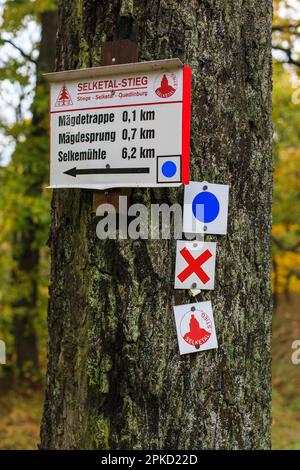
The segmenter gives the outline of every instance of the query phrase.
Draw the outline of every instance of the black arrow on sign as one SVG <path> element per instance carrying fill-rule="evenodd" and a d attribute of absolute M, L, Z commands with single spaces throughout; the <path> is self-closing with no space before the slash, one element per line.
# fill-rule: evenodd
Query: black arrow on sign
<path fill-rule="evenodd" d="M 148 173 L 150 172 L 150 168 L 101 168 L 89 169 L 91 168 L 85 169 L 78 169 L 75 167 L 64 172 L 64 174 L 66 174 L 70 176 L 75 177 L 78 175 L 101 174 L 135 174 Z"/>

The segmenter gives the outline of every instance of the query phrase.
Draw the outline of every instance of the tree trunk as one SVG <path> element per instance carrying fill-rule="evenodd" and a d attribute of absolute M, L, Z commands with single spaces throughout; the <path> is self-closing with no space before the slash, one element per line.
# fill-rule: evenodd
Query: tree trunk
<path fill-rule="evenodd" d="M 96 238 L 91 190 L 56 190 L 53 195 L 51 236 L 52 265 L 49 312 L 49 356 L 47 388 L 41 435 L 41 447 L 48 449 L 258 449 L 270 447 L 271 399 L 270 354 L 271 305 L 270 274 L 270 244 L 272 165 L 271 90 L 271 32 L 272 0 L 258 0 L 148 1 L 142 0 L 105 2 L 61 0 L 57 63 L 57 70 L 101 65 L 100 48 L 102 41 L 127 38 L 138 42 L 141 61 L 177 57 L 193 68 L 191 156 L 191 180 L 231 184 L 228 236 L 206 238 L 219 240 L 215 291 L 199 294 L 198 301 L 212 299 L 219 343 L 219 350 L 179 356 L 172 306 L 193 301 L 187 292 L 175 292 L 173 285 L 176 244 L 175 240 L 101 241 Z M 182 202 L 183 189 L 135 189 L 132 194 L 132 202 Z"/>
<path fill-rule="evenodd" d="M 40 250 L 38 236 L 42 228 L 40 223 L 36 221 L 36 214 L 31 213 L 31 207 L 26 207 L 27 218 L 23 220 L 19 231 L 14 233 L 12 237 L 12 254 L 14 262 L 14 268 L 12 274 L 12 283 L 16 291 L 12 305 L 14 315 L 13 321 L 16 362 L 19 378 L 37 382 L 40 378 L 38 343 L 35 325 L 39 299 L 38 295 Z M 48 86 L 41 74 L 53 70 L 55 59 L 55 42 L 57 22 L 57 11 L 49 11 L 41 14 L 41 34 L 40 51 L 36 69 L 36 92 L 32 107 L 32 124 L 26 142 L 18 145 L 27 146 L 22 151 L 22 161 L 17 163 L 21 166 L 22 176 L 22 186 L 24 190 L 24 198 L 41 198 L 44 185 L 47 179 L 48 167 L 45 142 L 48 126 L 47 118 L 48 114 L 47 105 L 44 101 L 43 95 L 48 94 Z M 37 157 L 33 163 L 33 155 Z"/>

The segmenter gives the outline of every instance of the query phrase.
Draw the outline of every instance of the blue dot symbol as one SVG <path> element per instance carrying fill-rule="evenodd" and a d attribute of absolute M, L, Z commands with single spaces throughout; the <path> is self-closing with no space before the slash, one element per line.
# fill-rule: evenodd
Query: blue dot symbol
<path fill-rule="evenodd" d="M 162 174 L 166 177 L 170 178 L 174 176 L 176 174 L 177 168 L 176 164 L 172 161 L 166 161 L 162 166 Z"/>
<path fill-rule="evenodd" d="M 192 203 L 192 210 L 195 217 L 203 223 L 207 223 L 211 222 L 216 219 L 218 215 L 220 210 L 220 206 L 219 202 L 217 198 L 213 193 L 205 191 L 197 194 L 194 199 Z"/>

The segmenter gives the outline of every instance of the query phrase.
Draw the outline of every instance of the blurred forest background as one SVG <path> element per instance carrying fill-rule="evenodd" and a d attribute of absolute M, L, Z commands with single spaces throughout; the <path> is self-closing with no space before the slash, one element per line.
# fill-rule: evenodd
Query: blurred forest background
<path fill-rule="evenodd" d="M 35 449 L 39 440 L 39 428 L 43 402 L 43 388 L 45 377 L 47 334 L 46 320 L 49 271 L 49 253 L 47 247 L 50 207 L 50 190 L 45 189 L 48 182 L 48 127 L 49 93 L 42 74 L 54 68 L 57 0 L 0 0 L 0 339 L 7 343 L 7 364 L 0 366 L 0 449 Z M 300 78 L 300 0 L 275 0 L 273 30 L 274 72 L 273 110 L 274 124 L 274 194 L 273 217 L 273 277 L 274 307 L 273 342 L 273 449 L 300 449 L 300 366 L 291 364 L 292 342 L 300 337 Z"/>

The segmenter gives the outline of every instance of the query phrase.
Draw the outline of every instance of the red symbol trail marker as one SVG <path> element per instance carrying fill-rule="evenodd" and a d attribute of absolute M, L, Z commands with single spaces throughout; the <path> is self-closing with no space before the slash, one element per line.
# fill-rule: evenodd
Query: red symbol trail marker
<path fill-rule="evenodd" d="M 178 241 L 177 244 L 176 260 L 175 279 L 175 289 L 204 289 L 208 290 L 214 288 L 215 269 L 216 249 L 216 243 L 196 241 L 192 242 L 182 241 Z"/>
<path fill-rule="evenodd" d="M 204 302 L 174 306 L 174 312 L 179 349 L 181 354 L 195 353 L 196 352 L 212 349 L 216 349 L 218 346 L 215 328 L 212 306 L 211 302 L 210 301 Z"/>
<path fill-rule="evenodd" d="M 176 91 L 177 85 L 176 80 L 174 74 L 169 74 L 174 86 L 170 84 L 168 79 L 167 74 L 164 74 L 161 80 L 160 85 L 157 89 L 156 87 L 155 93 L 161 98 L 167 98 L 173 95 Z"/>

